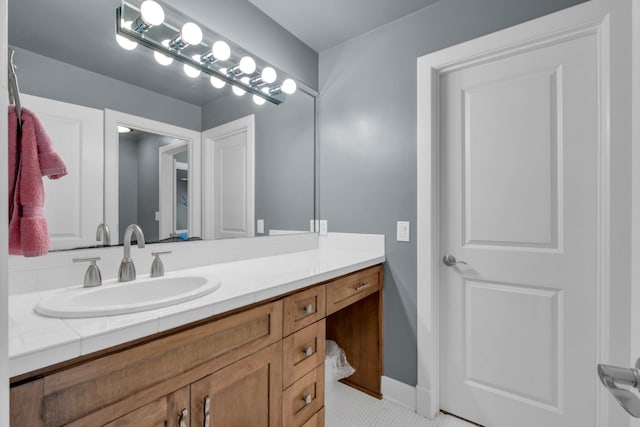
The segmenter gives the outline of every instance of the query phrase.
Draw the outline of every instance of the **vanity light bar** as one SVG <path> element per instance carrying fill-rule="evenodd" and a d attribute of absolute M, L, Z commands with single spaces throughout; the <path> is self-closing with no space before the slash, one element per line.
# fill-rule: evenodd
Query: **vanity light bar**
<path fill-rule="evenodd" d="M 116 11 L 116 35 L 151 49 L 156 56 L 164 57 L 163 65 L 171 63 L 173 59 L 193 69 L 193 75 L 198 72 L 222 82 L 230 83 L 236 94 L 252 93 L 255 104 L 262 105 L 265 100 L 277 105 L 285 101 L 286 95 L 295 92 L 296 84 L 292 78 L 286 78 L 280 83 L 276 82 L 277 72 L 271 67 L 266 65 L 259 71 L 254 56 L 237 45 L 223 41 L 223 37 L 208 29 L 200 26 L 187 17 L 165 5 L 161 6 L 155 1 L 145 1 L 140 6 L 129 0 L 125 0 Z M 154 3 L 154 12 L 158 14 L 156 6 L 161 8 L 163 15 L 161 22 L 159 18 L 152 23 L 140 11 L 148 3 Z M 213 40 L 217 42 L 208 45 L 202 40 Z M 170 22 L 181 22 L 185 25 L 174 25 Z"/>

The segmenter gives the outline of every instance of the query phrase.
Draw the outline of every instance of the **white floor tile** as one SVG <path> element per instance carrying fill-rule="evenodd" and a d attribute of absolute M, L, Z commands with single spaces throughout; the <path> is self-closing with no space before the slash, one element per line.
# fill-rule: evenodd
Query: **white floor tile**
<path fill-rule="evenodd" d="M 475 427 L 474 425 L 448 415 L 440 414 L 433 421 L 423 417 L 412 411 L 386 400 L 379 400 L 360 392 L 340 383 L 335 383 L 335 385 L 327 386 L 325 392 L 325 412 L 326 418 L 325 423 L 326 427 Z"/>

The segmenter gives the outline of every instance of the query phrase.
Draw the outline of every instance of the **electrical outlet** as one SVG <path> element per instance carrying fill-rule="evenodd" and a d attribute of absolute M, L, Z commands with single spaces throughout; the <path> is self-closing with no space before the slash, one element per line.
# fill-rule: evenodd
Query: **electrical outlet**
<path fill-rule="evenodd" d="M 256 226 L 257 230 L 256 232 L 260 234 L 264 234 L 264 221 L 263 219 L 259 219 L 257 220 L 257 224 Z"/>
<path fill-rule="evenodd" d="M 398 221 L 397 224 L 397 241 L 402 242 L 409 242 L 410 240 L 410 222 L 408 221 Z"/>
<path fill-rule="evenodd" d="M 161 212 L 157 211 L 155 213 L 155 221 L 158 221 L 159 223 L 160 217 L 160 213 Z"/>
<path fill-rule="evenodd" d="M 328 233 L 328 221 L 326 220 L 320 220 L 319 223 L 319 231 L 320 235 L 327 235 Z"/>

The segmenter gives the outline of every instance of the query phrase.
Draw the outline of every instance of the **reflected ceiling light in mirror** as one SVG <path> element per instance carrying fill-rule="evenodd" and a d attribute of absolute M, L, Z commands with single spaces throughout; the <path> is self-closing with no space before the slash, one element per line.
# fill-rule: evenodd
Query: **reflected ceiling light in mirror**
<path fill-rule="evenodd" d="M 118 125 L 117 127 L 118 133 L 123 134 L 130 133 L 132 129 L 124 126 Z"/>
<path fill-rule="evenodd" d="M 137 46 L 138 44 L 136 42 L 124 37 L 119 34 L 116 34 L 116 40 L 117 42 L 123 49 L 128 50 L 134 50 Z M 131 30 L 132 25 L 132 21 L 126 21 L 121 24 L 124 28 Z"/>
<path fill-rule="evenodd" d="M 133 26 L 134 31 L 141 33 L 147 31 L 150 27 L 160 25 L 164 22 L 165 16 L 163 8 L 155 1 L 151 0 L 146 0 L 141 4 L 140 11 L 140 17 L 136 19 L 134 27 Z"/>
<path fill-rule="evenodd" d="M 200 76 L 201 72 L 200 70 L 187 64 L 183 64 L 183 70 L 186 75 L 191 78 L 196 78 Z"/>
<path fill-rule="evenodd" d="M 261 105 L 265 104 L 266 100 L 263 98 L 259 96 L 254 94 L 253 97 L 253 102 L 257 105 Z"/>
<path fill-rule="evenodd" d="M 154 51 L 154 59 L 160 64 L 164 66 L 167 66 L 173 63 L 173 58 L 158 51 Z M 165 40 L 161 43 L 166 47 L 168 47 L 170 40 Z"/>
<path fill-rule="evenodd" d="M 198 25 L 192 22 L 188 22 L 183 25 L 180 33 L 175 38 L 170 41 L 169 46 L 173 49 L 181 50 L 190 45 L 197 45 L 201 43 L 203 39 L 203 35 L 202 31 Z"/>
<path fill-rule="evenodd" d="M 214 76 L 211 76 L 210 78 L 210 82 L 213 87 L 217 89 L 222 89 L 226 84 L 226 82 Z"/>
<path fill-rule="evenodd" d="M 238 96 L 243 96 L 246 92 L 246 90 L 238 86 L 233 86 L 232 89 L 233 93 Z M 244 77 L 239 80 L 243 83 L 243 84 L 248 86 L 250 82 L 250 81 L 249 77 Z"/>

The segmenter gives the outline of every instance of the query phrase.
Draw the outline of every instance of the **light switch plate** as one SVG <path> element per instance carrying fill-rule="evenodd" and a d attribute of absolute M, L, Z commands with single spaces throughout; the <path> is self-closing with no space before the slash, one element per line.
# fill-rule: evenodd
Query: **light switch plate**
<path fill-rule="evenodd" d="M 319 229 L 320 236 L 321 235 L 327 235 L 328 233 L 328 221 L 326 220 L 320 220 Z"/>
<path fill-rule="evenodd" d="M 410 222 L 408 221 L 398 221 L 397 224 L 397 241 L 402 242 L 409 242 L 410 240 Z"/>
<path fill-rule="evenodd" d="M 157 211 L 155 213 L 155 221 L 159 221 L 160 219 L 160 213 L 161 212 Z"/>
<path fill-rule="evenodd" d="M 263 219 L 259 219 L 257 220 L 257 224 L 256 226 L 257 230 L 256 232 L 260 234 L 264 234 L 264 221 Z"/>

